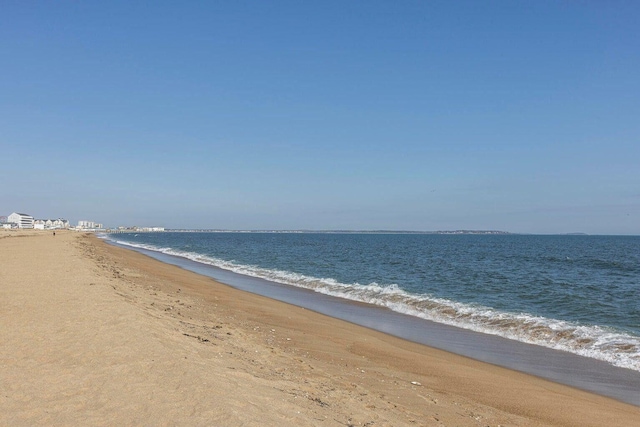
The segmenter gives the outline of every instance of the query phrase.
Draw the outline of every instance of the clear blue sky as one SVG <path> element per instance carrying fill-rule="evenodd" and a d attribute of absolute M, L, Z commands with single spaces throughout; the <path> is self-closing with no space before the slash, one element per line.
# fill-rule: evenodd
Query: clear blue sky
<path fill-rule="evenodd" d="M 109 225 L 157 225 L 173 228 L 278 229 L 377 229 L 418 230 L 493 229 L 531 233 L 582 232 L 608 234 L 640 234 L 640 3 L 635 1 L 533 2 L 497 1 L 293 1 L 123 2 L 42 2 L 4 1 L 0 6 L 0 180 L 0 214 L 27 212 L 38 218 L 59 217 L 92 220 Z"/>

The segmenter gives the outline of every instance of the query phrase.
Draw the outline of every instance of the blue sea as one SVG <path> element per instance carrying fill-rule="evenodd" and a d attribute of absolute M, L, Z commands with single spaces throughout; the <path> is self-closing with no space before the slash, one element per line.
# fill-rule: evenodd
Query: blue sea
<path fill-rule="evenodd" d="M 640 236 L 572 236 L 438 234 L 249 232 L 165 232 L 112 234 L 108 238 L 120 244 L 176 256 L 239 273 L 346 299 L 373 304 L 401 313 L 474 331 L 573 353 L 607 362 L 615 366 L 640 371 Z"/>

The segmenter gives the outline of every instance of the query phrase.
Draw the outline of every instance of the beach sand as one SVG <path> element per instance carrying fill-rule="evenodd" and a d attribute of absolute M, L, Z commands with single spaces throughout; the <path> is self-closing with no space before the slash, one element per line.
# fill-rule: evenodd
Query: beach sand
<path fill-rule="evenodd" d="M 336 426 L 640 426 L 640 408 L 527 375 L 416 344 L 280 302 L 233 289 L 202 276 L 156 261 L 142 254 L 109 245 L 89 234 L 67 233 L 0 231 L 0 425 L 13 426 L 51 425 Z"/>

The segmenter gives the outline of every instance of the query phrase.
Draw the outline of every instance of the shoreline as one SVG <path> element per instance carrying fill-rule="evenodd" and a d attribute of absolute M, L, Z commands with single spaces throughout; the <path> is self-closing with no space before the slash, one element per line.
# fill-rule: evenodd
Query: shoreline
<path fill-rule="evenodd" d="M 297 306 L 413 342 L 539 377 L 625 402 L 640 407 L 640 394 L 635 392 L 640 389 L 640 372 L 612 365 L 608 362 L 534 344 L 436 322 L 397 312 L 379 306 L 315 292 L 311 290 L 237 273 L 179 256 L 119 243 L 108 238 L 104 241 L 114 246 L 140 253 L 155 259 L 211 278 L 234 288 Z"/>
<path fill-rule="evenodd" d="M 54 239 L 48 233 L 17 239 L 0 236 L 0 254 L 3 259 L 0 317 L 7 328 L 2 331 L 0 354 L 6 378 L 0 403 L 2 425 L 66 424 L 84 422 L 100 425 L 151 423 L 161 425 L 274 425 L 281 423 L 304 425 L 595 425 L 632 425 L 640 423 L 640 408 L 580 390 L 387 335 L 299 307 L 234 289 L 211 279 L 153 259 L 132 250 L 115 247 L 92 236 L 60 232 Z M 40 262 L 40 269 L 30 268 L 29 259 Z"/>

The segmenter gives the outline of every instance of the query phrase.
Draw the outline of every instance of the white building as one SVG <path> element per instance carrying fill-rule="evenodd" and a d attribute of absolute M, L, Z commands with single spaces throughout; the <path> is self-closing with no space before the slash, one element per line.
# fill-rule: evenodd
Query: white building
<path fill-rule="evenodd" d="M 143 227 L 137 229 L 138 231 L 147 232 L 164 232 L 166 228 L 162 227 Z"/>
<path fill-rule="evenodd" d="M 65 229 L 69 228 L 69 222 L 65 219 L 59 218 L 54 220 L 50 219 L 43 220 L 44 222 L 44 228 L 47 229 Z"/>
<path fill-rule="evenodd" d="M 45 228 L 45 222 L 46 221 L 38 219 L 40 220 L 34 220 L 33 224 L 33 228 L 39 230 L 44 230 Z"/>
<path fill-rule="evenodd" d="M 79 222 L 78 220 L 78 224 L 77 228 L 82 229 L 102 229 L 103 225 L 102 224 L 91 221 L 80 220 Z"/>
<path fill-rule="evenodd" d="M 70 225 L 68 220 L 60 218 L 59 218 L 55 220 L 52 220 L 52 223 L 51 228 L 68 229 Z"/>
<path fill-rule="evenodd" d="M 30 228 L 30 229 L 34 228 L 34 219 L 32 216 L 22 213 L 15 213 L 15 212 L 8 216 L 8 222 L 17 224 L 19 228 Z"/>

